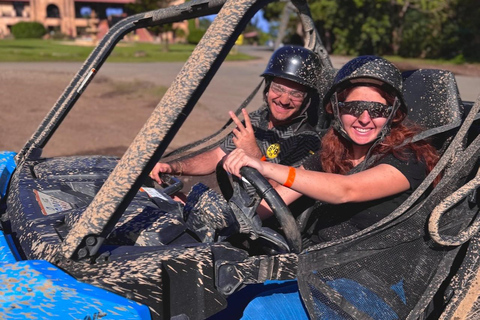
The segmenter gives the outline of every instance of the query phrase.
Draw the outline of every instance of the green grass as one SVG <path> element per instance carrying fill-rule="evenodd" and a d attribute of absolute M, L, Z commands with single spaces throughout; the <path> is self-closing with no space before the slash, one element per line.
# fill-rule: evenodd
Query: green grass
<path fill-rule="evenodd" d="M 19 40 L 0 40 L 0 62 L 28 62 L 51 61 L 71 61 L 84 62 L 93 50 L 95 46 L 76 45 L 75 42 L 63 42 L 51 40 L 25 39 Z M 189 57 L 195 46 L 185 44 L 170 44 L 168 52 L 165 52 L 162 45 L 158 44 L 144 43 L 126 43 L 120 42 L 115 48 L 106 61 L 113 62 L 184 62 Z M 253 57 L 240 53 L 227 55 L 227 60 L 246 60 L 253 59 Z"/>
<path fill-rule="evenodd" d="M 439 66 L 446 65 L 444 66 L 455 65 L 461 65 L 467 62 L 462 61 L 464 62 L 459 62 L 458 60 L 454 59 L 449 60 L 441 59 L 432 59 L 410 58 L 404 58 L 397 56 L 383 56 L 390 61 L 394 62 L 402 62 L 409 63 L 415 65 L 415 64 L 424 65 L 435 65 Z M 477 63 L 469 63 L 472 64 L 479 64 Z"/>

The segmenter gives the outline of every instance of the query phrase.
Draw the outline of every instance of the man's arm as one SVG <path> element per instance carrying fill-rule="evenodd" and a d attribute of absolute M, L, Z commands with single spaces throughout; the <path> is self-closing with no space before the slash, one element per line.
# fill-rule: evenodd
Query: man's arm
<path fill-rule="evenodd" d="M 226 154 L 219 146 L 213 149 L 189 158 L 165 163 L 160 162 L 156 164 L 149 176 L 160 184 L 162 182 L 159 176 L 160 173 L 163 173 L 175 175 L 206 175 L 214 172 L 217 164 Z"/>
<path fill-rule="evenodd" d="M 220 147 L 217 147 L 209 151 L 202 153 L 190 158 L 183 159 L 180 161 L 174 161 L 166 163 L 158 162 L 150 173 L 150 177 L 159 183 L 162 183 L 158 173 L 163 173 L 175 175 L 192 175 L 190 176 L 206 175 L 214 172 L 217 164 L 227 153 Z M 230 115 L 237 126 L 232 132 L 233 137 L 232 140 L 236 148 L 242 148 L 250 155 L 256 157 L 261 158 L 262 154 L 256 142 L 253 127 L 247 112 L 244 108 L 242 111 L 245 119 L 245 125 L 238 119 L 232 111 L 230 111 Z"/>

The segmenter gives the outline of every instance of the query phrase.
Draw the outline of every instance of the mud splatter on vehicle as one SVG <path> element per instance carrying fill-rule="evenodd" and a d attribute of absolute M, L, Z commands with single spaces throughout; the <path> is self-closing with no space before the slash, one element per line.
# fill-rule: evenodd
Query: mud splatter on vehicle
<path fill-rule="evenodd" d="M 415 70 L 404 72 L 405 96 L 410 118 L 427 128 L 414 139 L 431 139 L 442 155 L 437 166 L 412 196 L 388 217 L 352 236 L 302 249 L 301 237 L 301 214 L 295 221 L 285 204 L 272 195 L 268 184 L 253 174 L 252 183 L 258 185 L 257 193 L 272 200 L 281 228 L 274 231 L 258 225 L 253 219 L 258 200 L 237 197 L 226 204 L 241 213 L 255 227 L 237 239 L 225 237 L 216 242 L 203 242 L 187 227 L 182 206 L 170 197 L 177 187 L 154 185 L 147 175 L 165 151 L 250 19 L 270 1 L 244 0 L 202 0 L 128 17 L 114 25 L 95 49 L 23 148 L 16 153 L 3 153 L 0 164 L 2 230 L 0 234 L 2 299 L 0 309 L 5 320 L 25 315 L 35 318 L 72 316 L 87 319 L 205 319 L 226 311 L 231 319 L 239 317 L 231 308 L 239 299 L 245 306 L 251 298 L 243 294 L 251 287 L 268 289 L 272 280 L 285 281 L 298 280 L 301 297 L 311 318 L 321 318 L 326 305 L 340 317 L 370 319 L 414 319 L 430 316 L 444 319 L 469 318 L 478 312 L 478 224 L 475 219 L 479 211 L 480 101 L 469 102 L 460 98 L 453 73 L 442 70 Z M 42 158 L 42 151 L 52 136 L 123 36 L 136 29 L 204 16 L 218 14 L 211 26 L 122 158 L 103 156 Z M 318 91 L 323 95 L 327 90 L 335 71 L 316 31 L 306 1 L 294 0 L 305 34 L 304 44 L 318 55 L 324 68 Z M 222 206 L 205 202 L 206 210 L 220 210 Z M 432 182 L 443 171 L 443 178 L 435 188 L 431 187 Z M 200 144 L 207 149 L 218 136 Z M 360 301 L 352 293 L 361 294 L 368 298 Z"/>

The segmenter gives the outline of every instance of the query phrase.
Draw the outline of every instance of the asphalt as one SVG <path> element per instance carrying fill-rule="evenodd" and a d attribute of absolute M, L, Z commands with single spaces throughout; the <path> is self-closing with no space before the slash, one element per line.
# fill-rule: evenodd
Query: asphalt
<path fill-rule="evenodd" d="M 199 101 L 203 105 L 212 110 L 214 114 L 226 112 L 239 106 L 252 91 L 261 80 L 260 75 L 265 68 L 268 60 L 273 51 L 267 47 L 261 46 L 241 46 L 238 50 L 256 57 L 258 59 L 247 61 L 226 61 L 222 65 Z M 169 87 L 182 67 L 184 63 L 111 63 L 107 61 L 98 72 L 96 78 L 103 76 L 111 77 L 117 80 L 126 81 L 138 80 L 145 81 L 150 81 L 158 85 Z M 31 70 L 49 72 L 57 72 L 70 73 L 73 77 L 83 63 L 59 62 L 42 62 L 40 63 L 0 63 L 0 73 L 4 69 Z M 463 100 L 475 101 L 480 92 L 480 77 L 456 76 L 460 94 Z M 334 68 L 339 68 L 350 58 L 339 56 L 332 56 L 331 60 Z M 262 102 L 262 97 L 258 94 L 250 104 L 251 108 L 257 108 Z"/>

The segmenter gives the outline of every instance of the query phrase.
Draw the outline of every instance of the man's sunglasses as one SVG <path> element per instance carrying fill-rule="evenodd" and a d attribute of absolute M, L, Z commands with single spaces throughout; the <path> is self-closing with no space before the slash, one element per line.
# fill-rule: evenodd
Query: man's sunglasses
<path fill-rule="evenodd" d="M 388 118 L 391 114 L 393 110 L 393 106 L 391 106 L 381 103 L 377 102 L 365 101 L 352 101 L 348 102 L 338 102 L 339 114 L 348 114 L 353 116 L 358 117 L 366 110 L 367 110 L 371 118 L 377 118 L 381 117 L 384 118 Z"/>

